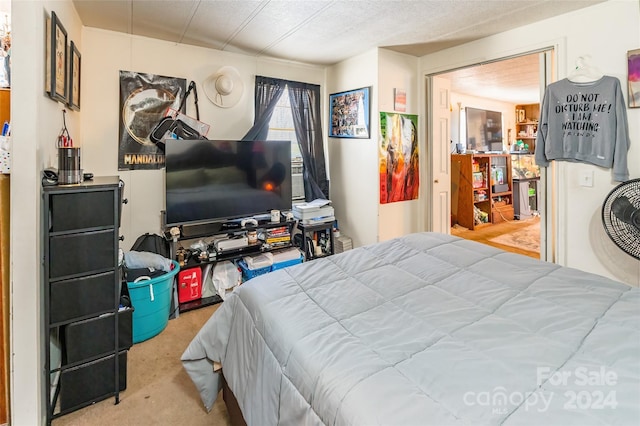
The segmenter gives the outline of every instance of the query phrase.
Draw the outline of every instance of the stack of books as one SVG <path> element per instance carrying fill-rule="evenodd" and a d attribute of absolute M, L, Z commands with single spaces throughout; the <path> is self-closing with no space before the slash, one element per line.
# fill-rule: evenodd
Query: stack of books
<path fill-rule="evenodd" d="M 342 235 L 334 239 L 335 249 L 335 251 L 334 249 L 335 254 L 341 253 L 347 250 L 349 250 L 353 248 L 351 238 L 348 237 L 344 235 Z"/>
<path fill-rule="evenodd" d="M 288 226 L 283 226 L 275 228 L 267 229 L 265 233 L 265 243 L 266 243 L 273 247 L 285 246 L 289 245 L 291 241 L 291 237 L 290 232 Z"/>

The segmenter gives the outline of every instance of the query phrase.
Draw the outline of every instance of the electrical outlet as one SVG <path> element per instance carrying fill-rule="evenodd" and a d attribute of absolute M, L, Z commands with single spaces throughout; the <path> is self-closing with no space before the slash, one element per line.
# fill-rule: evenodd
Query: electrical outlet
<path fill-rule="evenodd" d="M 593 171 L 584 171 L 580 173 L 580 186 L 587 187 L 593 187 Z"/>

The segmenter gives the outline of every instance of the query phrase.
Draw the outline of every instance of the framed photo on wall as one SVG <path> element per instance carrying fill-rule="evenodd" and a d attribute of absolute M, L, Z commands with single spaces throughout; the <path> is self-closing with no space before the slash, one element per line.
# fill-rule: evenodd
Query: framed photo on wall
<path fill-rule="evenodd" d="M 71 41 L 69 51 L 69 80 L 68 85 L 69 89 L 68 104 L 69 108 L 73 110 L 80 110 L 80 89 L 81 67 L 81 56 L 77 47 L 73 41 Z"/>
<path fill-rule="evenodd" d="M 328 137 L 347 138 L 353 138 L 370 139 L 370 86 L 349 91 L 331 94 L 329 100 L 330 109 L 329 114 L 330 116 Z"/>
<path fill-rule="evenodd" d="M 406 112 L 406 90 L 402 89 L 395 88 L 394 91 L 394 111 L 401 112 Z"/>
<path fill-rule="evenodd" d="M 50 71 L 50 83 L 48 87 L 49 94 L 52 99 L 65 103 L 67 102 L 67 86 L 68 82 L 67 75 L 67 66 L 68 62 L 67 55 L 67 32 L 55 13 L 52 10 L 50 25 L 50 42 L 48 63 L 48 68 Z"/>

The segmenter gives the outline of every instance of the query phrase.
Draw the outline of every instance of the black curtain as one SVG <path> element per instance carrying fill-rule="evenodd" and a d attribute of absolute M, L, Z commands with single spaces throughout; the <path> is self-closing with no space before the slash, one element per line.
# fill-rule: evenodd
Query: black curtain
<path fill-rule="evenodd" d="M 270 121 L 274 110 L 286 86 L 286 81 L 278 79 L 256 76 L 255 89 L 254 125 L 241 140 L 266 140 L 268 134 Z"/>
<path fill-rule="evenodd" d="M 320 86 L 316 85 L 260 76 L 256 76 L 255 87 L 255 112 L 254 125 L 241 140 L 266 140 L 269 129 L 269 124 L 274 110 L 284 90 L 288 86 L 290 100 L 296 135 L 303 158 L 303 176 L 306 201 L 311 201 L 318 198 L 329 199 L 329 184 L 327 179 L 320 116 Z"/>
<path fill-rule="evenodd" d="M 320 86 L 311 84 L 288 81 L 288 89 L 295 130 L 303 160 L 303 173 L 305 193 L 305 200 L 309 201 L 319 198 L 329 199 L 329 184 L 326 174 L 325 160 L 320 115 Z"/>

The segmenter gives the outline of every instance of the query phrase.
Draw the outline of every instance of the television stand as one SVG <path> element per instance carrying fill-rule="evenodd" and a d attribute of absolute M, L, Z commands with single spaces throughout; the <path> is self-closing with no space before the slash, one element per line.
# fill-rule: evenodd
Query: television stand
<path fill-rule="evenodd" d="M 270 222 L 258 225 L 244 226 L 237 220 L 230 220 L 226 222 L 214 222 L 180 226 L 181 233 L 171 245 L 171 258 L 179 261 L 178 256 L 179 241 L 186 241 L 201 238 L 214 241 L 218 237 L 225 237 L 232 242 L 236 239 L 248 241 L 247 233 L 253 232 L 269 234 L 269 231 L 284 227 L 283 235 L 278 234 L 273 238 L 278 241 L 260 240 L 254 243 L 233 245 L 225 247 L 216 247 L 215 241 L 206 246 L 210 256 L 204 259 L 197 256 L 185 256 L 180 272 L 195 268 L 200 268 L 201 284 L 206 278 L 204 273 L 208 265 L 214 265 L 220 262 L 227 261 L 236 262 L 246 256 L 252 255 L 294 247 L 291 237 L 297 222 L 284 219 L 278 222 Z M 218 295 L 192 300 L 180 299 L 177 289 L 179 285 L 180 276 L 173 291 L 172 304 L 171 308 L 172 318 L 178 317 L 180 313 L 222 302 L 222 298 Z M 168 239 L 172 238 L 169 228 L 164 230 Z"/>
<path fill-rule="evenodd" d="M 218 233 L 222 232 L 226 229 L 230 229 L 232 228 L 227 228 L 225 223 L 213 222 L 215 223 L 208 223 L 188 225 L 181 225 L 181 235 L 183 239 L 189 239 L 212 235 Z"/>

